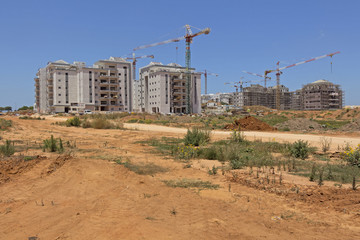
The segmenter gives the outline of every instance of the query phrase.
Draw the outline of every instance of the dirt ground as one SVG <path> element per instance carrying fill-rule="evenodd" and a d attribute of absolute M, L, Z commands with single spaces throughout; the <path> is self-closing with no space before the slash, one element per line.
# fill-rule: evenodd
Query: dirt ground
<path fill-rule="evenodd" d="M 27 239 L 32 236 L 41 239 L 360 239 L 360 192 L 343 188 L 307 186 L 301 184 L 301 180 L 284 175 L 284 184 L 280 187 L 275 185 L 263 187 L 249 180 L 245 173 L 209 175 L 207 166 L 212 166 L 214 161 L 193 160 L 191 168 L 184 168 L 185 164 L 166 156 L 155 154 L 153 148 L 136 142 L 140 140 L 147 140 L 164 136 L 181 138 L 187 129 L 171 128 L 139 124 L 126 124 L 131 130 L 101 130 L 63 127 L 51 124 L 56 120 L 23 120 L 13 117 L 14 126 L 10 131 L 0 132 L 2 139 L 16 140 L 22 148 L 21 154 L 28 156 L 36 156 L 33 163 L 22 167 L 20 171 L 12 171 L 6 163 L 0 170 L 7 175 L 6 181 L 0 183 L 0 239 Z M 152 175 L 139 175 L 110 160 L 121 156 L 135 163 L 153 163 L 169 170 Z M 164 184 L 163 180 L 175 180 L 184 178 L 208 181 L 221 186 L 216 190 L 204 190 L 181 188 L 172 188 Z M 39 148 L 40 143 L 52 135 L 62 138 L 64 142 L 76 143 L 76 148 L 67 150 L 67 154 L 45 153 Z M 282 140 L 296 140 L 300 137 L 311 139 L 315 144 L 320 136 L 273 133 L 246 132 L 247 137 Z M 227 138 L 230 132 L 213 131 L 213 139 Z M 341 143 L 349 138 L 334 137 L 333 141 Z M 360 143 L 360 138 L 352 138 L 353 143 Z"/>

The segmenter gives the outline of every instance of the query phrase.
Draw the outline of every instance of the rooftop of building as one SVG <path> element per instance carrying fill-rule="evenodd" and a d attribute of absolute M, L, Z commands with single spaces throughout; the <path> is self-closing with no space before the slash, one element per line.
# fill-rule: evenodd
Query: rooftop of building
<path fill-rule="evenodd" d="M 140 71 L 146 71 L 151 68 L 156 68 L 158 72 L 159 71 L 166 71 L 173 70 L 177 71 L 182 72 L 186 71 L 186 67 L 182 67 L 180 64 L 174 63 L 170 63 L 166 65 L 165 65 L 160 62 L 150 62 L 149 64 L 141 68 L 140 67 Z M 195 68 L 190 68 L 191 72 L 194 72 L 195 70 Z"/>

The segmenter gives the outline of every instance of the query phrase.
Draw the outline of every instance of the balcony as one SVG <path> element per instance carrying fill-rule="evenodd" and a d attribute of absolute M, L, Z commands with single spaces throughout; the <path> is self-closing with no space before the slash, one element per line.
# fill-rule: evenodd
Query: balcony
<path fill-rule="evenodd" d="M 177 89 L 183 89 L 187 86 L 179 84 L 176 84 L 172 86 L 174 87 L 172 88 Z"/>
<path fill-rule="evenodd" d="M 109 84 L 109 82 L 105 80 L 101 80 L 100 83 L 100 85 L 104 85 L 107 84 L 105 85 Z"/>

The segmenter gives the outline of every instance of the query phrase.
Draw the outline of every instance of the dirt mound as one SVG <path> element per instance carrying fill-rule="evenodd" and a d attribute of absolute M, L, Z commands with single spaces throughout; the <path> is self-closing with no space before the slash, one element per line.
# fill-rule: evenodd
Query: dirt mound
<path fill-rule="evenodd" d="M 303 131 L 320 130 L 322 129 L 321 125 L 314 121 L 308 119 L 302 118 L 297 118 L 295 119 L 291 119 L 283 123 L 276 124 L 275 126 L 276 128 L 281 130 L 298 131 Z"/>
<path fill-rule="evenodd" d="M 12 177 L 13 176 L 17 175 L 29 170 L 34 166 L 42 159 L 45 158 L 41 156 L 37 156 L 33 158 L 21 156 L 14 156 L 0 160 L 0 184 L 10 181 Z"/>
<path fill-rule="evenodd" d="M 50 164 L 48 168 L 43 174 L 49 175 L 51 174 L 64 165 L 66 161 L 72 158 L 72 156 L 70 155 L 60 155 Z"/>
<path fill-rule="evenodd" d="M 260 120 L 254 117 L 250 116 L 246 116 L 246 117 L 241 119 L 235 120 L 233 124 L 229 124 L 225 126 L 225 129 L 236 130 L 255 131 L 273 131 L 277 129 Z"/>
<path fill-rule="evenodd" d="M 356 120 L 345 125 L 338 129 L 341 131 L 360 131 L 360 118 L 357 118 Z"/>

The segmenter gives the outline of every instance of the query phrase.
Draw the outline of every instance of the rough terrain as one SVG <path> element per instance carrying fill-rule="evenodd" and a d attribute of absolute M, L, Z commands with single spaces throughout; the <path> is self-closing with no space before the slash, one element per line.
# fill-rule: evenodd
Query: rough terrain
<path fill-rule="evenodd" d="M 33 236 L 42 239 L 360 239 L 360 202 L 356 202 L 360 197 L 359 191 L 353 192 L 346 190 L 337 194 L 330 189 L 325 188 L 319 189 L 314 186 L 302 197 L 292 194 L 279 194 L 259 188 L 229 174 L 210 176 L 200 160 L 194 160 L 192 168 L 184 168 L 184 164 L 168 157 L 154 153 L 152 148 L 136 142 L 165 136 L 174 137 L 182 137 L 186 129 L 137 124 L 124 125 L 138 130 L 101 130 L 63 127 L 51 124 L 52 120 L 20 120 L 14 117 L 14 126 L 10 131 L 0 132 L 2 139 L 17 140 L 25 156 L 40 156 L 28 161 L 34 161 L 20 171 L 7 171 L 8 179 L 0 184 L 0 239 L 27 239 Z M 150 175 L 138 175 L 113 161 L 119 157 L 128 159 L 136 163 L 152 163 L 167 168 L 167 172 Z M 205 180 L 221 186 L 218 190 L 207 190 L 172 188 L 165 185 L 163 180 L 184 178 Z M 76 148 L 68 149 L 66 154 L 45 153 L 39 148 L 39 144 L 51 135 L 76 144 Z M 319 141 L 319 136 L 310 135 L 251 132 L 245 132 L 249 138 L 275 139 L 281 141 L 294 141 L 300 138 L 314 142 Z M 334 138 L 335 144 L 350 141 L 355 144 L 360 143 L 360 138 Z M 213 138 L 228 138 L 229 132 L 213 131 Z M 284 176 L 285 185 L 290 187 L 297 184 L 294 179 Z"/>

